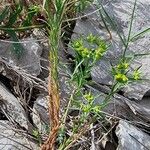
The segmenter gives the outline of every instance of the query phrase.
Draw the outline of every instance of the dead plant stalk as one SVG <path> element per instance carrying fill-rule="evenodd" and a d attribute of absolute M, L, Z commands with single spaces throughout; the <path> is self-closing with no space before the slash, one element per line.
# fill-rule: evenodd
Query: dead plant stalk
<path fill-rule="evenodd" d="M 49 106 L 50 126 L 50 131 L 49 136 L 46 142 L 42 145 L 41 150 L 52 150 L 55 148 L 55 144 L 57 136 L 58 131 L 60 126 L 60 120 L 59 116 L 60 106 L 59 84 L 58 73 L 58 68 L 59 60 L 58 56 L 59 46 L 61 35 L 61 29 L 63 20 L 67 9 L 66 8 L 69 1 L 70 0 L 45 0 L 43 4 L 43 8 L 44 8 L 48 17 L 48 28 L 47 28 L 49 35 L 49 41 L 50 49 L 49 58 L 50 62 L 49 75 L 48 89 L 49 95 Z M 52 6 L 53 10 L 49 7 Z"/>

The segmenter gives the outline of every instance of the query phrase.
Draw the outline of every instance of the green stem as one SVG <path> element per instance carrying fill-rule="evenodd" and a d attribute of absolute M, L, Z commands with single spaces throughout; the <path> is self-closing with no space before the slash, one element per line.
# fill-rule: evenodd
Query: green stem
<path fill-rule="evenodd" d="M 62 129 L 64 127 L 68 113 L 69 109 L 74 98 L 73 98 L 75 94 L 77 89 L 73 90 L 73 91 L 69 99 L 69 101 L 64 115 L 63 118 L 62 125 L 63 123 Z"/>
<path fill-rule="evenodd" d="M 106 97 L 101 105 L 102 110 L 105 106 L 107 106 L 110 101 L 112 96 L 115 94 L 118 89 L 118 88 L 116 90 L 117 85 L 118 86 L 118 82 L 116 82 L 112 87 L 110 92 Z"/>
<path fill-rule="evenodd" d="M 129 31 L 126 44 L 123 54 L 123 59 L 125 59 L 125 55 L 128 48 L 128 47 L 130 40 L 132 28 L 134 17 L 135 11 L 137 0 L 135 0 L 133 9 L 132 13 L 131 20 L 129 28 Z"/>
<path fill-rule="evenodd" d="M 47 26 L 45 25 L 35 25 L 31 26 L 22 27 L 14 28 L 9 28 L 4 26 L 0 26 L 0 30 L 5 31 L 21 31 L 28 30 L 36 28 L 43 28 Z"/>

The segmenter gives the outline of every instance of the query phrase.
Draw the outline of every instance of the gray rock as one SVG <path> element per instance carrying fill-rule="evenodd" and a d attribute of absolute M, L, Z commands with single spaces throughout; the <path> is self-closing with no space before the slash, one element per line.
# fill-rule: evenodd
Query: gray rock
<path fill-rule="evenodd" d="M 37 43 L 35 39 L 31 38 L 28 38 L 21 41 L 21 45 L 23 46 L 22 53 L 20 57 L 17 57 L 17 56 L 13 50 L 14 48 L 12 44 L 12 43 L 1 41 L 0 42 L 0 57 L 4 57 L 10 64 L 20 67 L 23 69 L 27 70 L 27 72 L 31 74 L 36 76 L 40 74 L 41 69 L 40 62 L 40 56 L 42 52 L 42 47 Z"/>
<path fill-rule="evenodd" d="M 47 98 L 43 96 L 39 96 L 35 102 L 34 105 L 32 114 L 32 118 L 34 123 L 38 129 L 39 133 L 42 135 L 46 135 L 48 133 L 49 119 L 48 106 L 47 102 L 48 102 Z"/>
<path fill-rule="evenodd" d="M 106 54 L 103 59 L 102 59 L 93 67 L 92 72 L 92 77 L 96 82 L 108 85 L 112 85 L 111 67 L 111 63 L 114 64 L 118 61 L 124 49 L 123 43 L 121 41 L 117 33 L 110 25 L 110 24 L 107 18 L 106 22 L 111 32 L 112 36 L 112 40 L 107 43 L 111 43 L 111 44 Z M 106 0 L 102 2 L 104 7 L 107 12 L 111 17 L 117 24 L 117 29 L 120 34 L 127 38 L 132 11 L 134 4 L 133 0 L 124 1 L 126 0 L 119 1 L 121 0 L 109 1 L 111 0 Z M 78 19 L 75 27 L 74 32 L 72 39 L 75 39 L 81 35 L 85 36 L 92 33 L 101 37 L 108 40 L 109 35 L 106 29 L 98 12 L 88 16 L 84 19 Z M 135 12 L 135 14 L 131 36 L 132 37 L 145 29 L 149 28 L 150 24 L 150 17 L 148 13 L 150 8 L 149 0 L 138 0 Z M 149 52 L 150 42 L 150 34 L 145 34 L 129 44 L 129 49 L 128 47 L 126 55 L 141 54 Z M 124 88 L 125 95 L 130 98 L 135 98 L 133 99 L 141 100 L 143 96 L 149 89 L 150 83 L 143 81 L 144 82 L 129 85 L 128 87 Z M 138 67 L 142 64 L 141 70 L 142 74 L 146 76 L 146 79 L 150 74 L 150 59 L 148 55 L 143 57 L 139 57 L 135 59 L 132 63 L 132 67 L 134 68 Z M 97 9 L 94 4 L 83 13 L 87 14 L 96 10 Z M 102 0 L 97 0 L 100 2 Z M 94 2 L 97 3 L 97 1 Z"/>
<path fill-rule="evenodd" d="M 33 87 L 39 90 L 40 88 L 40 92 L 41 90 L 43 94 L 44 93 L 47 91 L 47 86 L 45 82 L 46 81 L 44 81 L 39 78 L 32 75 L 28 73 L 27 72 L 27 71 L 21 68 L 16 66 L 9 63 L 3 58 L 0 57 L 0 74 L 5 77 L 13 83 L 13 85 L 21 86 L 21 87 L 26 85 L 26 86 Z M 23 87 L 25 88 L 27 87 Z"/>
<path fill-rule="evenodd" d="M 146 150 L 150 149 L 150 136 L 139 129 L 128 123 L 124 121 L 120 120 L 120 121 L 116 129 L 116 134 L 118 138 L 119 142 L 119 144 L 117 148 L 117 150 Z"/>
<path fill-rule="evenodd" d="M 139 102 L 140 105 L 148 109 L 150 109 L 150 97 L 148 96 L 146 97 L 142 97 L 144 98 L 140 101 Z"/>
<path fill-rule="evenodd" d="M 11 93 L 0 81 L 0 107 L 4 109 L 6 115 L 7 115 L 6 117 L 12 121 L 16 122 L 27 129 L 28 129 L 28 120 L 25 112 L 23 108 L 19 102 L 19 100 L 12 94 Z"/>
<path fill-rule="evenodd" d="M 71 83 L 70 82 L 69 78 L 66 77 L 62 75 L 60 78 L 60 83 L 61 97 L 64 99 L 68 99 L 71 95 L 73 91 L 75 88 L 75 86 Z"/>
<path fill-rule="evenodd" d="M 30 150 L 28 149 L 33 150 L 38 150 L 40 149 L 38 145 L 28 139 L 28 136 L 20 133 L 19 130 L 15 129 L 9 121 L 0 121 L 0 149 L 3 150 L 1 149 L 8 150 Z"/>

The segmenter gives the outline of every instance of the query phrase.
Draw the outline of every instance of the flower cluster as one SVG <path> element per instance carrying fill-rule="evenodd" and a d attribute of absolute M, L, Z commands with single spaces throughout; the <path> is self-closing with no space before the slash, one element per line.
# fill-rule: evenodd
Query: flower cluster
<path fill-rule="evenodd" d="M 117 65 L 117 69 L 121 70 L 125 70 L 129 68 L 129 63 L 125 62 L 122 62 Z"/>
<path fill-rule="evenodd" d="M 141 78 L 141 74 L 137 68 L 133 73 L 133 79 L 135 80 L 139 80 Z"/>
<path fill-rule="evenodd" d="M 107 47 L 106 43 L 97 36 L 95 36 L 92 34 L 90 34 L 85 40 L 81 39 L 75 40 L 72 44 L 72 46 L 77 53 L 83 58 L 88 58 L 94 60 L 92 61 L 96 61 L 98 60 L 103 56 L 107 49 Z M 87 44 L 88 42 L 88 46 L 86 47 L 84 46 L 86 42 Z M 91 48 L 91 46 L 94 46 L 94 48 Z"/>
<path fill-rule="evenodd" d="M 90 56 L 90 52 L 88 48 L 84 47 L 83 40 L 81 39 L 74 41 L 72 45 L 72 46 L 76 51 L 76 52 L 84 58 L 89 58 Z"/>
<path fill-rule="evenodd" d="M 105 42 L 98 37 L 99 36 L 93 36 L 93 34 L 90 34 L 86 39 L 88 43 L 93 44 L 91 45 L 95 45 L 98 47 L 96 48 L 91 50 L 95 53 L 93 53 L 93 57 L 95 60 L 99 60 L 104 54 L 106 52 L 107 48 L 106 42 Z"/>
<path fill-rule="evenodd" d="M 128 80 L 127 74 L 126 76 L 129 66 L 129 65 L 126 61 L 122 61 L 116 66 L 115 71 L 115 80 L 121 83 L 127 83 L 129 79 Z"/>
<path fill-rule="evenodd" d="M 84 97 L 88 102 L 90 102 L 94 100 L 94 97 L 91 93 L 90 91 L 89 93 L 85 94 Z"/>
<path fill-rule="evenodd" d="M 113 67 L 113 72 L 115 80 L 120 83 L 127 83 L 129 81 L 139 80 L 141 77 L 141 73 L 140 75 L 139 69 L 134 70 L 131 74 L 128 74 L 129 70 L 129 63 L 127 61 L 123 60 L 121 60 L 119 64 L 114 68 Z"/>
<path fill-rule="evenodd" d="M 84 97 L 87 102 L 86 104 L 81 103 L 80 105 L 81 109 L 82 110 L 85 115 L 86 113 L 86 115 L 90 113 L 95 113 L 93 114 L 98 115 L 100 113 L 101 109 L 101 107 L 97 105 L 94 105 L 94 102 L 95 98 L 92 94 L 91 92 L 86 93 L 88 94 L 84 94 Z"/>
<path fill-rule="evenodd" d="M 122 83 L 126 83 L 128 81 L 128 77 L 126 75 L 119 73 L 115 75 L 116 82 L 117 81 Z"/>

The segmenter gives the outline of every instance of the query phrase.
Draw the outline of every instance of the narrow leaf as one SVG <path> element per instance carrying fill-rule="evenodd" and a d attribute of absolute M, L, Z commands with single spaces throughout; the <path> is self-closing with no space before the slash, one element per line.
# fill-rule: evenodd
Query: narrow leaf
<path fill-rule="evenodd" d="M 24 22 L 23 21 L 22 26 L 25 26 L 23 27 L 27 26 L 31 26 L 32 24 L 32 20 L 35 15 L 39 12 L 39 8 L 37 6 L 33 6 L 28 9 L 28 13 L 26 18 Z"/>
<path fill-rule="evenodd" d="M 148 28 L 135 35 L 129 40 L 132 41 L 145 34 L 149 32 L 150 32 L 150 28 Z"/>
<path fill-rule="evenodd" d="M 22 45 L 21 44 L 20 42 L 19 44 L 19 40 L 15 32 L 16 31 L 7 31 L 7 32 L 10 36 L 14 42 L 13 45 L 13 49 L 12 50 L 18 58 L 20 57 L 23 52 L 24 49 Z"/>
<path fill-rule="evenodd" d="M 10 12 L 9 20 L 6 26 L 10 27 L 11 26 L 16 22 L 18 17 L 23 9 L 24 8 L 20 5 L 22 4 L 17 4 L 16 6 L 16 10 L 11 13 Z"/>
<path fill-rule="evenodd" d="M 4 10 L 1 12 L 0 17 L 0 22 L 1 22 L 5 19 L 9 12 L 9 7 L 7 5 Z"/>

